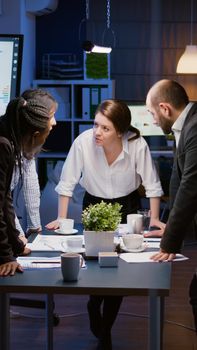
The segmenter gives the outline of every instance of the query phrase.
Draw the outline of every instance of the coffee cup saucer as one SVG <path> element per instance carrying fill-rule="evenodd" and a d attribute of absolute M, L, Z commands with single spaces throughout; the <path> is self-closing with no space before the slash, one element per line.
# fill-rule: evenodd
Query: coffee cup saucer
<path fill-rule="evenodd" d="M 143 242 L 141 246 L 139 248 L 133 249 L 126 248 L 124 244 L 123 243 L 120 245 L 121 249 L 125 252 L 136 253 L 145 251 L 148 247 L 148 246 L 147 242 Z"/>
<path fill-rule="evenodd" d="M 76 229 L 69 230 L 67 231 L 63 231 L 60 229 L 55 229 L 54 232 L 58 234 L 67 235 L 72 235 L 77 233 L 79 231 Z"/>
<path fill-rule="evenodd" d="M 68 247 L 66 251 L 68 253 L 84 253 L 85 252 L 85 248 L 83 247 Z"/>

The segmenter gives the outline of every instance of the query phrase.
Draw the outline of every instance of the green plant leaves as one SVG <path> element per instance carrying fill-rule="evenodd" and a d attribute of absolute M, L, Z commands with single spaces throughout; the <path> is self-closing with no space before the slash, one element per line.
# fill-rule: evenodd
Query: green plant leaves
<path fill-rule="evenodd" d="M 87 78 L 101 79 L 107 79 L 108 77 L 108 67 L 107 54 L 103 53 L 88 53 L 86 57 L 86 72 Z"/>
<path fill-rule="evenodd" d="M 94 205 L 90 205 L 83 211 L 82 216 L 82 221 L 85 230 L 98 231 L 112 231 L 116 230 L 118 226 L 121 221 L 121 215 L 120 211 L 122 206 L 118 203 L 106 203 L 102 200 L 101 202 Z"/>

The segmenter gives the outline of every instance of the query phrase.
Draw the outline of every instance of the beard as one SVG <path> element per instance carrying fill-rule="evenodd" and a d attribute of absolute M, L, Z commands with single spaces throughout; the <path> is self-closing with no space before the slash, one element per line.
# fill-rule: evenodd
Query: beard
<path fill-rule="evenodd" d="M 165 134 L 170 134 L 172 131 L 172 124 L 173 126 L 172 122 L 163 118 L 161 118 L 160 121 L 159 125 Z"/>

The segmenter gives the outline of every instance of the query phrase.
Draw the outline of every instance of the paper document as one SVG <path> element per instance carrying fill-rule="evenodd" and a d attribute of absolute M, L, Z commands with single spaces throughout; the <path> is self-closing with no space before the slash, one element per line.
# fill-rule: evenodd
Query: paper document
<path fill-rule="evenodd" d="M 147 251 L 149 252 L 131 253 L 124 253 L 120 254 L 120 258 L 129 263 L 136 263 L 151 262 L 155 262 L 149 258 L 156 253 L 153 251 Z M 183 255 L 179 254 L 177 254 L 175 259 L 172 261 L 181 261 L 189 259 Z"/>
<path fill-rule="evenodd" d="M 60 267 L 61 263 L 61 258 L 60 256 L 54 257 L 30 257 L 27 256 L 23 257 L 18 257 L 17 260 L 24 269 L 45 268 L 55 268 Z M 87 267 L 86 266 L 85 260 L 83 260 L 82 267 L 83 268 Z"/>
<path fill-rule="evenodd" d="M 144 237 L 144 241 L 151 242 L 159 242 L 160 244 L 161 238 L 157 237 L 159 238 L 155 237 L 156 238 L 150 237 L 151 238 Z"/>
<path fill-rule="evenodd" d="M 71 235 L 64 236 L 50 235 L 46 235 L 38 234 L 32 243 L 28 243 L 27 246 L 29 248 L 33 251 L 57 251 L 66 252 L 69 250 L 67 246 L 67 239 L 69 238 L 73 238 L 73 236 Z"/>
<path fill-rule="evenodd" d="M 27 257 L 18 257 L 17 260 L 24 269 L 33 268 L 55 268 L 60 267 L 60 256 L 56 257 L 31 257 L 25 256 Z"/>
<path fill-rule="evenodd" d="M 150 241 L 152 242 L 145 240 L 143 241 L 148 243 L 147 244 L 148 248 L 155 248 L 159 249 L 160 247 L 160 242 Z"/>

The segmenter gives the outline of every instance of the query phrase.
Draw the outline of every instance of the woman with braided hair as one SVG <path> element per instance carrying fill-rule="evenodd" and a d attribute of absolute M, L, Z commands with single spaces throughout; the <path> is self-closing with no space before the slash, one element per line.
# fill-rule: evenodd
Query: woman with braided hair
<path fill-rule="evenodd" d="M 27 240 L 26 237 L 33 233 L 41 232 L 42 228 L 41 224 L 40 211 L 40 189 L 38 176 L 36 168 L 36 162 L 35 157 L 29 160 L 23 157 L 22 162 L 23 165 L 22 170 L 22 182 L 20 181 L 20 177 L 19 170 L 17 166 L 14 167 L 14 171 L 12 176 L 11 189 L 12 193 L 14 190 L 14 205 L 16 213 L 23 214 L 22 225 L 15 214 L 15 222 L 17 230 L 20 232 L 20 237 L 26 244 Z M 45 104 L 49 110 L 50 113 L 55 113 L 57 106 L 56 100 L 54 98 L 48 91 L 41 89 L 31 89 L 25 90 L 21 96 L 27 101 L 34 98 L 35 95 L 38 102 L 38 100 Z M 19 193 L 23 195 L 19 198 Z"/>
<path fill-rule="evenodd" d="M 19 255 L 27 255 L 30 251 L 19 238 L 19 232 L 16 228 L 15 223 L 15 217 L 10 189 L 11 180 L 14 167 L 18 166 L 20 177 L 22 178 L 23 157 L 30 160 L 39 152 L 52 128 L 56 123 L 54 116 L 57 107 L 56 103 L 54 108 L 50 109 L 48 104 L 35 95 L 27 100 L 22 97 L 17 98 L 11 101 L 8 105 L 5 113 L 0 119 L 0 202 L 0 276 L 14 275 L 16 271 L 23 272 L 22 268 L 15 259 Z"/>

